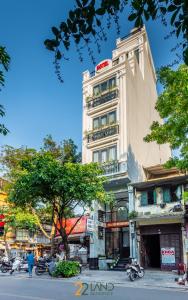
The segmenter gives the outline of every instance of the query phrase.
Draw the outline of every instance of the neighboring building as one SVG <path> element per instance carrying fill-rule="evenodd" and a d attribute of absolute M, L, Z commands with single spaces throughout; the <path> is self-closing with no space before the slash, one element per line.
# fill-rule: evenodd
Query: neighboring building
<path fill-rule="evenodd" d="M 160 165 L 145 169 L 147 177 L 147 181 L 131 184 L 129 187 L 129 205 L 133 218 L 130 223 L 130 234 L 131 256 L 138 258 L 142 266 L 146 268 L 159 268 L 162 270 L 170 270 L 177 269 L 179 263 L 183 263 L 187 264 L 188 242 L 188 237 L 186 231 L 186 226 L 184 216 L 184 203 L 182 199 L 182 195 L 184 191 L 188 191 L 188 175 L 183 175 L 175 168 L 169 170 L 165 169 Z"/>
<path fill-rule="evenodd" d="M 109 183 L 106 187 L 106 191 L 113 191 L 116 201 L 115 205 L 112 210 L 110 207 L 100 207 L 96 201 L 94 204 L 94 209 L 91 213 L 94 223 L 96 227 L 90 239 L 90 259 L 91 267 L 97 268 L 98 264 L 98 257 L 104 255 L 110 259 L 118 255 L 124 258 L 129 256 L 128 195 L 127 183 L 136 182 L 144 180 L 145 176 L 143 168 L 151 165 L 164 163 L 171 155 L 168 145 L 164 145 L 160 146 L 155 143 L 144 143 L 143 138 L 149 131 L 150 126 L 154 120 L 161 121 L 155 107 L 157 96 L 155 71 L 149 44 L 145 28 L 133 30 L 128 36 L 117 40 L 116 47 L 112 54 L 112 59 L 105 60 L 97 65 L 93 74 L 88 71 L 83 73 L 83 135 L 82 158 L 83 163 L 97 162 L 103 164 L 104 172 L 109 179 Z"/>
<path fill-rule="evenodd" d="M 46 238 L 40 230 L 33 232 L 27 229 L 12 229 L 7 235 L 7 245 L 9 249 L 13 256 L 17 254 L 18 253 L 22 253 L 29 249 L 31 249 L 35 251 L 36 255 L 40 254 L 42 251 L 47 250 L 49 251 L 51 247 L 50 240 Z M 1 178 L 0 179 L 0 207 L 4 207 L 7 206 L 7 193 L 4 191 L 4 187 L 7 181 Z M 1 213 L 0 216 L 0 251 L 5 252 L 6 248 L 4 238 L 4 217 Z M 44 225 L 46 232 L 47 230 L 50 234 L 51 228 L 52 227 L 48 225 Z"/>

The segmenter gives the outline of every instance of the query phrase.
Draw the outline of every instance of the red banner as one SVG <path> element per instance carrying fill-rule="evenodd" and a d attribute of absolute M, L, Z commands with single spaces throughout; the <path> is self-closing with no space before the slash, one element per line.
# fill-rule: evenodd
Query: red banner
<path fill-rule="evenodd" d="M 66 233 L 68 234 L 71 232 L 71 234 L 75 234 L 84 233 L 86 230 L 87 218 L 88 217 L 84 216 L 78 221 L 79 218 L 70 218 L 66 220 Z M 63 220 L 63 227 L 65 227 L 65 220 Z M 71 229 L 74 227 L 73 231 L 72 229 L 72 232 Z M 59 225 L 58 223 L 58 227 L 59 229 Z M 59 235 L 59 234 L 60 233 L 56 234 Z M 75 225 L 75 227 L 73 226 Z"/>
<path fill-rule="evenodd" d="M 4 227 L 5 223 L 6 222 L 1 221 L 4 219 L 4 215 L 2 214 L 0 214 L 0 227 Z"/>

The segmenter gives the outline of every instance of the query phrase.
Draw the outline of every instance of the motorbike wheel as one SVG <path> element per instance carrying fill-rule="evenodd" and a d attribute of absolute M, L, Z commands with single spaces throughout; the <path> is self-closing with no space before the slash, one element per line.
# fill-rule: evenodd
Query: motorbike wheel
<path fill-rule="evenodd" d="M 139 273 L 138 272 L 138 277 L 141 278 L 143 278 L 145 274 L 145 271 L 142 267 Z"/>
<path fill-rule="evenodd" d="M 2 269 L 0 269 L 2 273 L 7 273 L 8 271 L 9 270 L 3 267 L 0 268 Z"/>
<path fill-rule="evenodd" d="M 44 272 L 42 271 L 40 271 L 42 270 L 36 267 L 35 270 L 35 274 L 38 276 L 42 275 Z"/>
<path fill-rule="evenodd" d="M 134 281 L 136 277 L 136 275 L 135 271 L 131 271 L 129 275 L 129 277 L 130 281 Z"/>

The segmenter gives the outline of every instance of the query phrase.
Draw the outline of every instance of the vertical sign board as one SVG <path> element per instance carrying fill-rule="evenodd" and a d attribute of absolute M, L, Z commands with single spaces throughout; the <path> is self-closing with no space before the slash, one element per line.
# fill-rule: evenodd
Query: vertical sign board
<path fill-rule="evenodd" d="M 175 265 L 175 248 L 173 247 L 169 247 L 171 248 L 161 248 L 161 255 L 162 261 L 162 265 Z"/>

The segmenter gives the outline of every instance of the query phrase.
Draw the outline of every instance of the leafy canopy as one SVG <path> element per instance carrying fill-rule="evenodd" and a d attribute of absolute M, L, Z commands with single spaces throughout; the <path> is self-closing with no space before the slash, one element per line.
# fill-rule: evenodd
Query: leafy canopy
<path fill-rule="evenodd" d="M 96 164 L 87 164 L 83 165 L 79 163 L 63 163 L 55 158 L 52 154 L 48 152 L 36 153 L 31 159 L 22 161 L 21 164 L 23 170 L 12 185 L 9 196 L 9 200 L 16 205 L 20 207 L 29 207 L 36 208 L 42 205 L 51 207 L 51 215 L 53 224 L 59 232 L 65 247 L 65 251 L 69 253 L 69 248 L 67 239 L 78 222 L 84 214 L 87 208 L 91 208 L 93 200 L 98 200 L 104 203 L 111 201 L 111 197 L 107 195 L 104 189 L 104 183 L 106 180 L 102 175 L 102 169 Z M 66 220 L 74 215 L 75 209 L 78 207 L 83 209 L 77 221 L 73 225 L 69 232 L 66 232 Z"/>
<path fill-rule="evenodd" d="M 120 33 L 119 14 L 125 12 L 125 8 L 130 11 L 128 19 L 130 21 L 134 21 L 135 27 L 142 27 L 145 21 L 161 19 L 161 21 L 165 26 L 170 25 L 173 29 L 169 36 L 175 34 L 178 39 L 179 37 L 180 43 L 176 46 L 182 48 L 183 57 L 185 64 L 188 64 L 188 0 L 130 0 L 102 0 L 98 1 L 94 0 L 76 0 L 75 5 L 73 10 L 70 10 L 66 20 L 62 21 L 58 27 L 52 26 L 53 39 L 46 39 L 44 43 L 47 49 L 55 52 L 55 65 L 57 75 L 60 81 L 63 81 L 60 72 L 60 67 L 58 60 L 65 58 L 65 53 L 70 47 L 73 42 L 75 44 L 81 61 L 83 60 L 82 51 L 83 47 L 86 47 L 91 58 L 94 64 L 96 64 L 92 48 L 89 43 L 93 42 L 96 44 L 98 52 L 100 52 L 101 46 L 100 48 L 101 41 L 108 39 L 106 33 L 114 23 L 118 34 Z"/>
<path fill-rule="evenodd" d="M 10 58 L 7 52 L 6 51 L 5 47 L 0 46 L 0 89 L 1 91 L 1 87 L 4 86 L 5 81 L 4 76 L 4 71 L 8 71 L 10 60 Z M 3 125 L 5 124 L 0 124 L 0 134 L 6 135 L 8 133 L 8 129 Z M 3 117 L 5 115 L 5 111 L 3 106 L 1 104 L 0 107 L 0 117 Z"/>
<path fill-rule="evenodd" d="M 156 108 L 162 118 L 165 119 L 165 123 L 161 124 L 155 120 L 151 126 L 151 132 L 145 137 L 145 141 L 148 142 L 155 141 L 159 144 L 169 143 L 173 150 L 179 150 L 180 154 L 179 157 L 175 157 L 169 160 L 166 166 L 171 167 L 175 166 L 184 171 L 188 171 L 188 68 L 186 65 L 182 65 L 175 71 L 168 68 L 162 68 L 159 73 L 159 79 L 160 83 L 164 86 L 164 90 L 159 97 L 156 104 Z"/>

